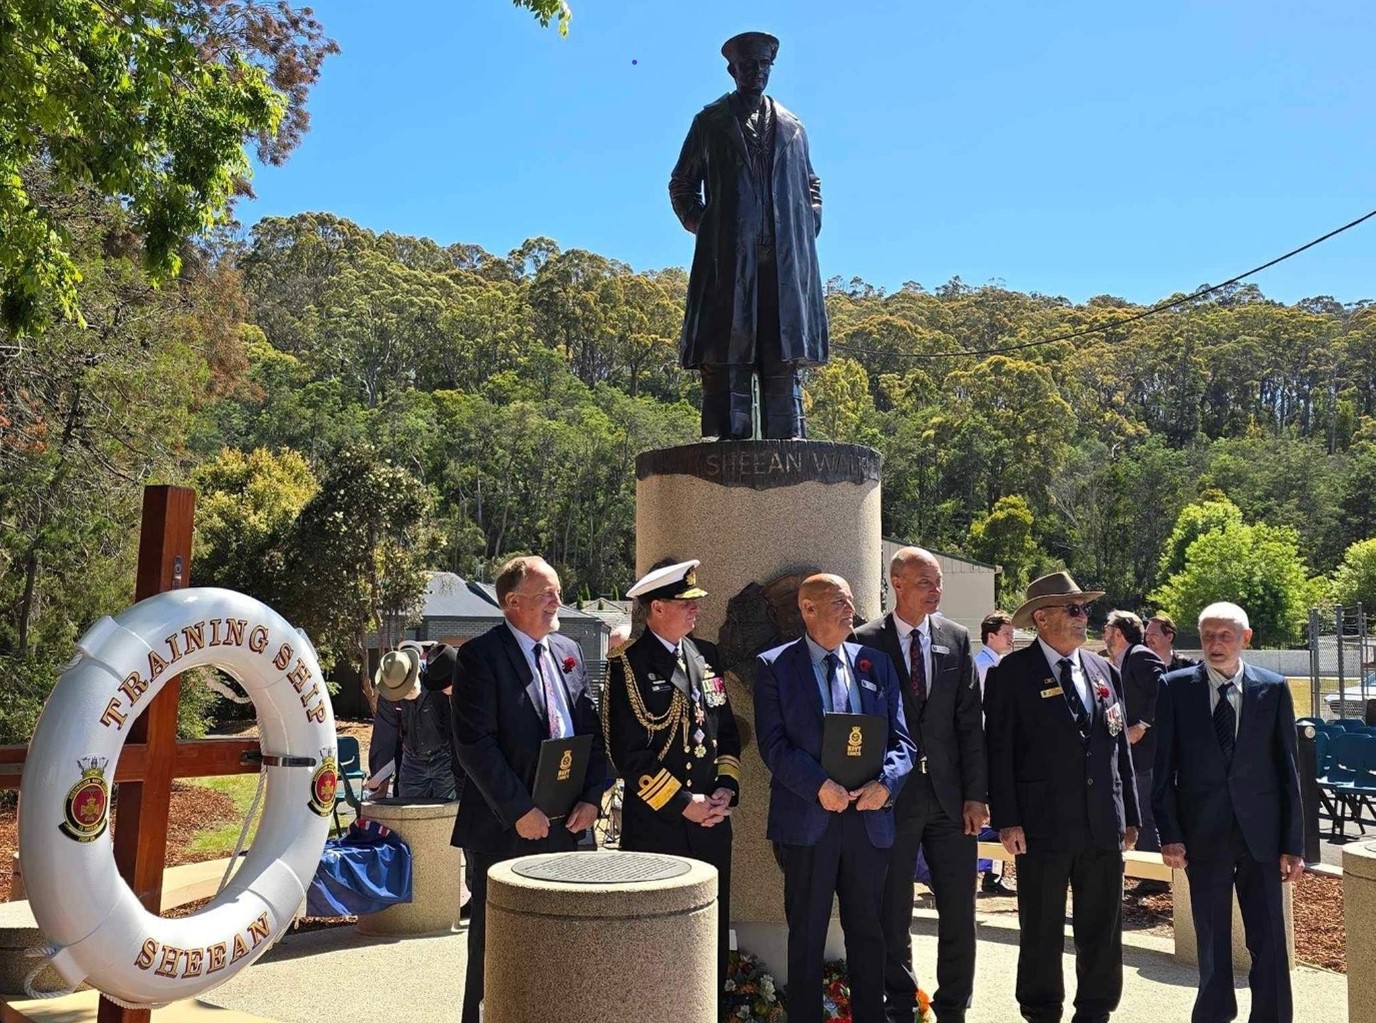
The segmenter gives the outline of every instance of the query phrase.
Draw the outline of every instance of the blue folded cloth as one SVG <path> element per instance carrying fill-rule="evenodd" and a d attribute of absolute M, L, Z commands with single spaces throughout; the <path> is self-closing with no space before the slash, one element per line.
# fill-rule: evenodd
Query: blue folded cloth
<path fill-rule="evenodd" d="M 412 899 L 412 853 L 408 844 L 392 830 L 374 821 L 356 819 L 341 838 L 327 840 L 321 860 L 307 894 L 307 916 L 323 917 L 358 915 L 376 912 L 398 903 L 409 903 Z"/>

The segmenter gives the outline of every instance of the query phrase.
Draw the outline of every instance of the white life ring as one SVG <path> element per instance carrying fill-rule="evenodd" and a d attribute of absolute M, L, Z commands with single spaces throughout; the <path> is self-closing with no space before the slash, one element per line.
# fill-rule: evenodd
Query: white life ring
<path fill-rule="evenodd" d="M 269 607 L 240 593 L 211 587 L 161 593 L 99 622 L 84 635 L 45 706 L 28 751 L 21 786 L 19 833 L 23 876 L 37 925 L 55 949 L 52 963 L 73 987 L 87 978 L 93 986 L 126 1003 L 155 1006 L 199 994 L 229 979 L 269 948 L 293 919 L 320 862 L 338 784 L 336 735 L 332 709 L 312 643 Z M 129 727 L 168 680 L 186 669 L 212 666 L 231 674 L 250 695 L 256 708 L 267 781 L 263 812 L 255 840 L 235 877 L 207 907 L 188 917 L 169 920 L 147 912 L 117 872 L 108 822 L 110 785 Z"/>

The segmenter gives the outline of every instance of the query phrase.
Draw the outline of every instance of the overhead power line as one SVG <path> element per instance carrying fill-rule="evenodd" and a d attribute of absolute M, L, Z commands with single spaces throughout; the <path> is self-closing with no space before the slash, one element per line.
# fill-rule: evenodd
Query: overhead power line
<path fill-rule="evenodd" d="M 926 353 L 884 352 L 838 343 L 831 346 L 843 353 L 879 357 L 931 359 L 1001 354 L 1058 343 L 1112 330 L 1147 318 L 1161 312 L 1191 303 L 1242 281 L 1272 267 L 1355 227 L 1376 216 L 1376 209 L 1364 215 L 1282 255 L 1220 283 L 1196 291 L 1183 297 L 1166 301 L 1109 323 L 1100 324 L 1057 336 L 991 348 Z"/>

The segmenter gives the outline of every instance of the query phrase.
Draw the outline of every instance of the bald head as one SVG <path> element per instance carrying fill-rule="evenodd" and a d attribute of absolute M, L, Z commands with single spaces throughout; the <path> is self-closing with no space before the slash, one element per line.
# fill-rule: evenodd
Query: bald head
<path fill-rule="evenodd" d="M 846 580 L 837 575 L 821 573 L 806 578 L 799 587 L 798 602 L 801 615 L 809 636 L 819 645 L 828 650 L 835 650 L 853 630 L 855 610 L 851 589 Z"/>
<path fill-rule="evenodd" d="M 938 609 L 941 600 L 943 580 L 941 568 L 937 558 L 930 552 L 920 547 L 910 546 L 898 549 L 890 560 L 890 580 L 895 596 L 895 613 L 911 626 L 917 626 Z"/>

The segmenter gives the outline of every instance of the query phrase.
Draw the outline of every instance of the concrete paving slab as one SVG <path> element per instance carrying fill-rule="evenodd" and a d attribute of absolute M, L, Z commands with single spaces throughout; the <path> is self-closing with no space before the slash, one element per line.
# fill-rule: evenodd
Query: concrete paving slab
<path fill-rule="evenodd" d="M 466 935 L 462 929 L 446 936 L 392 940 L 360 936 L 350 927 L 291 934 L 256 964 L 202 1000 L 287 1023 L 317 1023 L 322 1018 L 361 1023 L 457 1023 L 466 957 Z M 1188 1019 L 1197 980 L 1196 968 L 1176 962 L 1171 936 L 1131 931 L 1125 934 L 1125 993 L 1114 1023 L 1155 1023 Z M 1022 1023 L 1013 997 L 1018 935 L 1015 916 L 1008 913 L 980 913 L 975 1005 L 969 1018 L 985 1023 Z M 1296 1020 L 1344 1023 L 1348 1020 L 1346 976 L 1301 965 L 1293 973 Z M 914 919 L 915 954 L 920 973 L 931 977 L 936 955 L 936 919 L 933 911 L 918 909 Z M 1239 1020 L 1246 1020 L 1250 1005 L 1244 977 L 1238 977 Z M 1074 991 L 1074 958 L 1068 953 L 1063 960 L 1068 992 Z M 563 1022 L 551 997 L 550 1023 Z"/>

